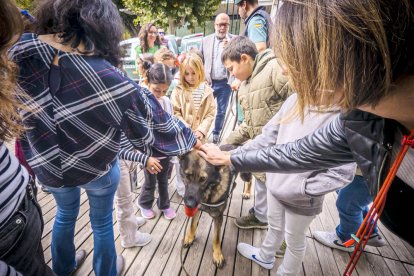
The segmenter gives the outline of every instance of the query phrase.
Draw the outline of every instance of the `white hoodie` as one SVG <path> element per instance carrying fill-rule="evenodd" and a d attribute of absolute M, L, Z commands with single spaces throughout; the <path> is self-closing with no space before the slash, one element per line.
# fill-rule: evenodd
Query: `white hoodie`
<path fill-rule="evenodd" d="M 330 169 L 317 171 L 311 171 L 303 173 L 266 173 L 266 186 L 272 195 L 276 198 L 288 209 L 295 213 L 302 215 L 314 215 L 319 214 L 322 210 L 324 195 L 341 188 L 350 183 L 353 179 L 356 168 L 356 163 L 353 163 Z M 261 134 L 241 147 L 233 151 L 233 153 L 261 149 L 279 144 L 283 144 L 295 141 L 309 134 L 333 120 L 340 113 L 339 110 L 329 110 L 321 112 L 310 109 L 305 110 L 305 114 L 303 122 L 298 118 L 294 118 L 286 123 L 280 123 L 281 119 L 286 119 L 297 103 L 297 94 L 292 94 L 284 103 L 277 114 L 263 127 Z"/>

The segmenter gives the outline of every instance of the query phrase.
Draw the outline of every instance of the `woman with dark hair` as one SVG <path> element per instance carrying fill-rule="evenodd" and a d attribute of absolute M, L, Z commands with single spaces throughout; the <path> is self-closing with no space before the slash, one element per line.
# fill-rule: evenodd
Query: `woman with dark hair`
<path fill-rule="evenodd" d="M 138 37 L 139 35 L 140 41 L 140 45 L 135 48 L 137 55 L 145 53 L 149 53 L 153 54 L 158 50 L 160 49 L 162 45 L 158 33 L 157 27 L 151 23 L 148 23 L 141 27 Z"/>
<path fill-rule="evenodd" d="M 120 16 L 114 3 L 109 0 L 42 0 L 38 6 L 37 19 L 37 34 L 26 33 L 10 51 L 11 57 L 20 67 L 18 79 L 19 88 L 32 99 L 22 97 L 21 101 L 35 111 L 23 111 L 21 114 L 26 127 L 26 139 L 22 141 L 23 152 L 41 184 L 49 189 L 56 201 L 57 213 L 53 228 L 51 248 L 54 272 L 59 275 L 69 275 L 80 263 L 75 257 L 74 233 L 76 220 L 80 206 L 80 188 L 85 189 L 89 199 L 90 217 L 94 238 L 94 249 L 93 268 L 96 275 L 116 275 L 122 271 L 122 258 L 117 258 L 115 249 L 112 216 L 113 199 L 119 180 L 119 167 L 118 156 L 121 133 L 124 132 L 136 149 L 153 156 L 184 154 L 196 144 L 196 140 L 190 129 L 164 112 L 149 91 L 143 89 L 117 69 L 120 63 L 120 53 L 119 44 L 123 30 Z"/>
<path fill-rule="evenodd" d="M 0 105 L 0 260 L 11 266 L 24 275 L 55 275 L 45 262 L 41 242 L 43 223 L 41 211 L 36 199 L 33 187 L 29 183 L 30 177 L 27 171 L 10 152 L 4 142 L 9 141 L 22 134 L 24 128 L 17 110 L 22 107 L 16 100 L 15 76 L 16 66 L 7 59 L 7 51 L 21 34 L 23 30 L 23 23 L 18 9 L 11 1 L 7 0 L 1 2 L 0 11 L 0 73 Z M 3 275 L 4 270 L 0 269 L 0 274 Z M 11 274 L 10 268 L 5 269 Z"/>
<path fill-rule="evenodd" d="M 298 98 L 302 115 L 305 107 L 314 102 L 321 106 L 328 102 L 342 107 L 344 113 L 325 127 L 304 138 L 291 143 L 237 154 L 225 153 L 212 146 L 203 147 L 205 159 L 217 165 L 231 164 L 239 171 L 259 171 L 293 173 L 328 168 L 355 161 L 362 172 L 372 196 L 376 196 L 382 186 L 384 180 L 402 147 L 409 147 L 404 158 L 388 191 L 383 211 L 380 220 L 384 225 L 401 238 L 414 245 L 413 227 L 411 221 L 414 198 L 414 52 L 414 9 L 412 0 L 311 0 L 301 1 L 287 0 L 281 6 L 275 19 L 275 48 L 288 74 L 291 86 L 298 92 Z"/>

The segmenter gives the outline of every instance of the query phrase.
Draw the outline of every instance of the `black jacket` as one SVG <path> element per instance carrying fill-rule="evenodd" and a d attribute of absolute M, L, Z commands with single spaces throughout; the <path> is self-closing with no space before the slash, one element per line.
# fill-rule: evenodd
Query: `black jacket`
<path fill-rule="evenodd" d="M 394 136 L 398 123 L 363 111 L 356 110 L 348 113 L 343 114 L 326 126 L 303 138 L 294 142 L 254 151 L 246 152 L 231 156 L 231 162 L 235 169 L 240 171 L 261 172 L 291 172 L 291 173 L 330 168 L 356 161 L 363 174 L 373 198 L 377 194 L 390 167 L 390 159 Z M 414 207 L 414 190 L 401 180 L 396 178 L 388 193 L 386 205 L 381 220 L 389 229 L 413 245 L 414 241 L 413 235 L 409 233 L 412 229 L 408 227 L 412 215 L 409 211 Z"/>

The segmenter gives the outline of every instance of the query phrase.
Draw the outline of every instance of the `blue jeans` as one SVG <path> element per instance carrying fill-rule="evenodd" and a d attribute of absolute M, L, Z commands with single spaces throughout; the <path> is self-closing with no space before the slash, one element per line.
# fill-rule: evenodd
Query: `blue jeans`
<path fill-rule="evenodd" d="M 369 210 L 368 206 L 372 201 L 372 197 L 369 192 L 367 185 L 363 177 L 356 175 L 351 183 L 338 191 L 338 197 L 336 203 L 337 209 L 339 213 L 340 223 L 336 228 L 336 232 L 339 238 L 344 242 L 351 238 L 351 234 L 355 234 L 358 230 L 364 218 Z M 376 226 L 372 232 L 376 234 L 378 230 Z"/>
<path fill-rule="evenodd" d="M 214 79 L 212 82 L 212 88 L 214 91 L 213 95 L 216 99 L 217 103 L 217 114 L 215 120 L 215 126 L 213 131 L 213 135 L 219 135 L 223 127 L 226 111 L 229 101 L 231 94 L 231 87 L 227 84 L 228 80 L 224 78 L 224 80 L 215 81 Z"/>
<path fill-rule="evenodd" d="M 94 247 L 93 268 L 96 275 L 116 275 L 116 254 L 113 229 L 112 215 L 114 194 L 115 194 L 120 178 L 120 172 L 118 160 L 112 162 L 112 169 L 104 176 L 92 182 L 76 187 L 65 187 L 61 188 L 47 187 L 50 191 L 55 199 L 57 207 L 57 213 L 53 227 L 51 248 L 53 265 L 53 271 L 59 276 L 68 275 L 73 271 L 76 266 L 75 257 L 76 251 L 74 243 L 74 234 L 76 221 L 80 207 L 80 188 L 85 189 L 89 200 L 90 212 L 90 219 L 93 231 Z"/>

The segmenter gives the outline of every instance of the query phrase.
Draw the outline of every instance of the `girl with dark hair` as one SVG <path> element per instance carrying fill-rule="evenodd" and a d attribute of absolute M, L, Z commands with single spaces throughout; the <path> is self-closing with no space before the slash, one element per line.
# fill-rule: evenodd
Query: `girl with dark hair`
<path fill-rule="evenodd" d="M 1 28 L 0 37 L 0 141 L 0 240 L 0 259 L 24 275 L 55 275 L 45 262 L 41 242 L 43 223 L 41 211 L 36 199 L 33 186 L 29 182 L 30 177 L 26 169 L 20 165 L 14 155 L 10 153 L 4 142 L 15 138 L 22 134 L 24 128 L 17 110 L 24 107 L 17 102 L 16 95 L 15 78 L 16 66 L 7 59 L 7 52 L 23 31 L 23 24 L 19 11 L 12 1 L 3 0 L 0 7 L 0 24 Z"/>
<path fill-rule="evenodd" d="M 135 48 L 137 55 L 144 53 L 149 53 L 153 54 L 158 50 L 160 49 L 162 45 L 158 33 L 157 27 L 151 23 L 148 23 L 141 27 L 138 37 L 139 35 L 140 41 L 140 45 Z"/>
<path fill-rule="evenodd" d="M 151 167 L 145 171 L 144 170 L 145 179 L 139 199 L 139 206 L 141 210 L 141 215 L 147 219 L 151 219 L 155 217 L 155 213 L 152 207 L 154 200 L 154 193 L 158 181 L 158 188 L 159 196 L 157 200 L 157 206 L 162 212 L 165 218 L 169 220 L 176 218 L 176 211 L 170 207 L 170 202 L 168 192 L 168 174 L 170 163 L 170 157 L 158 157 L 159 163 L 157 166 L 159 168 Z M 156 63 L 147 71 L 148 84 L 148 88 L 157 99 L 165 111 L 170 114 L 174 112 L 169 98 L 165 96 L 172 81 L 173 77 L 167 65 Z"/>
<path fill-rule="evenodd" d="M 94 251 L 93 266 L 95 275 L 117 275 L 122 271 L 123 261 L 122 257 L 117 258 L 115 249 L 112 216 L 113 199 L 119 180 L 119 165 L 118 158 L 120 138 L 123 131 L 137 149 L 151 156 L 179 155 L 189 151 L 196 143 L 196 139 L 189 129 L 161 109 L 154 96 L 128 78 L 117 68 L 120 62 L 119 42 L 123 31 L 120 15 L 114 3 L 109 0 L 44 0 L 38 5 L 37 20 L 37 30 L 41 35 L 26 33 L 10 51 L 11 57 L 21 68 L 18 78 L 19 88 L 32 99 L 21 98 L 21 102 L 36 111 L 21 111 L 26 128 L 26 139 L 22 141 L 23 152 L 41 184 L 46 185 L 56 200 L 57 212 L 52 233 L 51 249 L 54 272 L 59 275 L 69 275 L 80 263 L 75 257 L 74 230 L 79 209 L 81 188 L 86 190 L 90 207 L 90 217 L 94 238 Z"/>
<path fill-rule="evenodd" d="M 144 87 L 148 88 L 148 85 L 147 72 L 151 67 L 154 62 L 154 55 L 149 53 L 144 53 L 146 54 L 139 54 L 137 57 L 136 62 L 136 66 L 140 77 L 139 84 Z"/>

